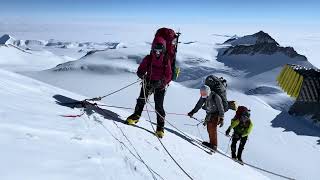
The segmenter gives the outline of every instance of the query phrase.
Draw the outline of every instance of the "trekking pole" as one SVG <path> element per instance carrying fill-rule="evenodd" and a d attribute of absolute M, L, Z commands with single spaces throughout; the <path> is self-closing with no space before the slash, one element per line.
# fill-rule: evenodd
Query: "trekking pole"
<path fill-rule="evenodd" d="M 227 154 L 229 149 L 232 138 L 231 136 L 228 144 L 227 149 L 225 154 Z"/>
<path fill-rule="evenodd" d="M 200 123 L 204 122 L 192 116 L 191 118 L 199 122 Z"/>

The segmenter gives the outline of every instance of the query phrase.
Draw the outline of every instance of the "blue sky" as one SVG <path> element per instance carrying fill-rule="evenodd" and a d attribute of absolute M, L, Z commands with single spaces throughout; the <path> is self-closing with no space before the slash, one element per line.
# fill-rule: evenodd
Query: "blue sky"
<path fill-rule="evenodd" d="M 160 21 L 164 22 L 169 21 L 205 21 L 210 22 L 219 21 L 242 22 L 240 21 L 255 22 L 265 21 L 270 22 L 297 22 L 319 23 L 320 13 L 320 2 L 313 0 L 306 0 L 302 1 L 292 0 L 230 0 L 226 1 L 218 0 L 196 0 L 192 1 L 180 0 L 93 0 L 1 0 L 1 8 L 0 15 L 6 17 L 26 17 L 43 19 L 48 18 L 64 19 L 67 18 L 110 18 L 135 19 L 143 21 Z"/>

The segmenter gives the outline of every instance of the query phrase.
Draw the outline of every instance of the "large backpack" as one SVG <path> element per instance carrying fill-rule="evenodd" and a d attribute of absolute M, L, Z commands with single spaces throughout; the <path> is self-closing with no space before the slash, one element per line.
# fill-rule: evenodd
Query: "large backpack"
<path fill-rule="evenodd" d="M 209 75 L 205 80 L 205 85 L 209 86 L 211 90 L 212 91 L 213 91 L 221 97 L 225 113 L 226 112 L 227 112 L 229 108 L 227 99 L 226 94 L 226 86 L 223 84 L 227 81 L 222 78 L 223 77 L 219 78 L 213 75 Z"/>
<path fill-rule="evenodd" d="M 175 31 L 171 29 L 162 27 L 164 28 L 162 28 L 158 29 L 155 35 L 154 39 L 158 37 L 162 37 L 165 41 L 166 40 L 166 53 L 167 60 L 170 60 L 171 64 L 172 75 L 172 79 L 175 80 L 178 72 L 176 69 L 176 58 L 177 46 L 178 40 L 180 33 L 175 33 Z M 173 41 L 176 41 L 176 46 L 173 45 Z"/>
<path fill-rule="evenodd" d="M 250 111 L 247 107 L 243 106 L 239 106 L 237 109 L 236 114 L 233 119 L 240 119 L 240 118 L 245 112 L 249 112 Z"/>

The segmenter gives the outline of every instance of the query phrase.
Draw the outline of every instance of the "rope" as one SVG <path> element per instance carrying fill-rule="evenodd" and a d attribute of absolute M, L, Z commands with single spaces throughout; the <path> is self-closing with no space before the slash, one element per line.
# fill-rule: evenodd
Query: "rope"
<path fill-rule="evenodd" d="M 151 103 L 147 101 L 145 97 L 145 103 L 150 105 L 159 116 L 163 118 L 166 122 L 186 137 L 198 143 L 200 143 L 195 139 L 191 137 L 182 131 L 172 124 L 167 120 L 153 107 Z M 124 87 L 110 93 L 101 97 L 98 97 L 90 99 L 86 99 L 83 101 L 98 101 L 106 97 L 116 93 L 137 83 L 141 81 L 142 80 L 138 80 Z M 267 170 L 244 162 L 242 163 L 246 165 L 264 172 L 290 180 L 294 180 L 294 178 L 292 178 Z M 157 138 L 164 149 L 171 158 L 180 169 L 191 179 L 193 179 L 179 164 L 173 157 L 166 148 L 158 136 Z M 151 124 L 153 130 L 155 131 L 155 130 L 152 124 L 149 112 L 146 105 L 146 110 L 148 115 L 149 121 Z M 62 115 L 60 116 L 67 117 L 80 117 L 84 114 L 79 114 L 81 115 Z M 113 106 L 101 105 L 102 106 L 120 108 L 131 109 L 133 108 L 129 108 Z M 215 151 L 222 155 L 231 159 L 229 156 L 219 151 Z M 144 96 L 145 96 L 145 85 L 143 81 L 142 81 Z M 185 114 L 171 113 L 169 114 L 180 115 L 187 115 Z M 190 117 L 200 122 L 202 122 L 196 118 L 192 117 Z M 225 135 L 223 132 L 219 131 L 218 132 Z M 94 104 L 98 107 L 97 103 Z M 101 124 L 104 126 L 102 123 Z M 143 163 L 142 159 L 141 160 Z"/>
<path fill-rule="evenodd" d="M 156 136 L 158 140 L 163 148 L 174 162 L 183 172 L 186 176 L 192 180 L 194 179 L 180 166 L 180 165 L 170 153 L 164 145 L 158 136 Z M 147 106 L 148 100 L 147 102 L 146 92 L 145 88 L 146 88 L 144 81 L 142 81 L 143 92 L 144 94 L 144 98 L 146 106 L 147 113 L 150 123 L 151 126 L 154 132 L 155 132 L 155 130 L 152 124 L 151 119 Z M 158 113 L 156 110 L 155 111 Z"/>
<path fill-rule="evenodd" d="M 227 147 L 225 154 L 227 154 L 230 148 L 229 149 L 230 145 L 232 139 L 231 136 L 228 144 Z"/>
<path fill-rule="evenodd" d="M 292 178 L 276 173 L 273 172 L 265 169 L 263 168 L 258 167 L 245 162 L 242 163 L 244 164 L 251 167 L 264 172 L 280 177 L 285 179 L 294 180 L 294 178 Z M 178 131 L 190 139 L 196 141 L 194 142 L 198 142 L 199 141 L 191 137 L 176 127 L 167 120 L 166 121 L 166 122 Z M 219 153 L 220 154 L 230 159 L 232 159 L 231 157 L 226 154 L 223 153 L 217 150 L 217 151 L 214 150 L 208 147 L 206 147 L 206 148 Z M 156 113 L 164 119 L 164 117 L 158 112 L 156 110 L 150 103 L 149 104 L 156 112 Z M 198 118 L 192 118 L 198 121 L 201 121 L 197 119 Z M 221 131 L 220 133 L 222 133 Z"/>
<path fill-rule="evenodd" d="M 141 81 L 139 78 L 138 80 L 134 82 L 119 89 L 105 95 L 100 97 L 97 97 L 89 99 L 85 99 L 85 100 L 92 101 L 99 101 L 104 98 L 116 93 L 122 91 L 122 90 L 127 88 Z"/>
<path fill-rule="evenodd" d="M 124 144 L 125 143 L 121 141 L 113 135 L 110 131 L 101 121 L 97 120 L 94 120 L 103 126 L 109 133 L 115 139 L 121 144 L 125 147 L 127 148 L 130 153 L 131 154 L 137 159 L 144 164 L 151 174 L 154 180 L 158 180 L 157 179 L 154 174 L 155 174 L 163 180 L 164 180 L 164 178 L 147 165 L 140 155 L 137 150 L 134 146 L 133 144 L 125 134 L 121 128 L 117 125 L 113 119 L 112 121 L 121 132 L 122 134 L 129 143 L 133 148 L 137 156 Z M 102 111 L 105 115 L 113 117 L 112 115 L 108 114 L 103 111 Z M 95 104 L 92 104 L 96 107 L 101 109 L 100 107 Z"/>
<path fill-rule="evenodd" d="M 137 154 L 137 155 L 135 155 L 125 143 L 117 138 L 114 134 L 112 134 L 110 130 L 101 122 L 97 120 L 96 120 L 111 136 L 127 149 L 131 155 L 137 159 L 139 161 L 145 165 L 151 174 L 154 180 L 158 179 L 153 175 L 155 174 L 159 176 L 160 178 L 164 180 L 161 176 L 157 173 L 144 162 L 140 155 Z M 138 155 L 138 157 L 137 156 Z"/>
<path fill-rule="evenodd" d="M 134 108 L 119 106 L 110 105 L 100 104 L 96 104 L 99 106 L 109 107 L 121 109 L 131 110 L 135 110 Z M 170 112 L 166 112 L 166 114 L 174 115 L 183 116 L 189 116 L 186 114 L 178 113 Z M 150 112 L 154 112 L 156 111 L 150 110 L 149 111 Z M 148 111 L 146 110 L 144 109 L 143 111 Z"/>
<path fill-rule="evenodd" d="M 197 125 L 197 126 L 202 123 L 204 122 L 204 120 L 200 120 L 194 117 L 190 117 L 193 119 L 199 122 Z M 222 132 L 217 129 L 217 133 L 218 131 L 221 135 L 222 134 L 227 137 L 230 138 L 230 136 L 228 136 L 223 132 Z M 194 124 L 194 126 L 195 126 L 195 125 Z"/>

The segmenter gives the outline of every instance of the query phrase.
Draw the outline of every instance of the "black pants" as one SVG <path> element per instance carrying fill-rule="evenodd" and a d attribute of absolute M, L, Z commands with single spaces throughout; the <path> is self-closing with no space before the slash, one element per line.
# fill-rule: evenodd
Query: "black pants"
<path fill-rule="evenodd" d="M 231 150 L 232 154 L 232 158 L 236 158 L 240 160 L 242 159 L 242 153 L 244 149 L 244 147 L 246 143 L 248 137 L 249 136 L 241 137 L 241 135 L 233 135 L 232 139 Z M 240 143 L 237 154 L 236 156 L 236 147 L 237 143 L 240 139 Z"/>
<path fill-rule="evenodd" d="M 158 113 L 157 114 L 157 130 L 163 130 L 165 122 L 164 120 L 165 114 L 165 112 L 163 106 L 164 99 L 165 93 L 165 89 L 163 88 L 158 88 L 154 89 L 149 85 L 147 85 L 145 89 L 145 96 L 143 87 L 141 88 L 139 98 L 138 96 L 137 102 L 134 113 L 140 116 L 141 116 L 143 110 L 145 105 L 145 97 L 148 98 L 153 92 L 154 94 L 154 96 L 155 108 Z"/>

